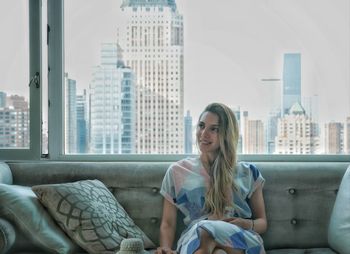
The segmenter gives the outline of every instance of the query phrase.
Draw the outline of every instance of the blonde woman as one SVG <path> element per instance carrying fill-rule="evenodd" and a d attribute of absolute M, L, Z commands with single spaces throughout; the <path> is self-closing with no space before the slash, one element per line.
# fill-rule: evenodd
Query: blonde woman
<path fill-rule="evenodd" d="M 164 197 L 163 215 L 160 230 L 160 245 L 157 249 L 156 254 L 189 253 L 221 253 L 236 254 L 240 253 L 261 254 L 265 252 L 260 234 L 266 231 L 267 225 L 262 188 L 264 183 L 264 179 L 257 168 L 253 164 L 243 163 L 237 163 L 237 146 L 239 134 L 237 121 L 231 109 L 221 103 L 212 103 L 205 108 L 198 121 L 196 136 L 200 154 L 199 158 L 187 158 L 173 164 L 167 171 L 162 184 L 161 193 Z M 177 250 L 172 250 L 175 234 L 177 208 L 185 215 L 184 223 L 188 226 L 177 242 Z"/>

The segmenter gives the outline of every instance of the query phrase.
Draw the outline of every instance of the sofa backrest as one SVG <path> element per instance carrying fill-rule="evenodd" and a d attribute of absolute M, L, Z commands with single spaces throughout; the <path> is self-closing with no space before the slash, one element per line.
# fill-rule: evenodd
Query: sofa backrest
<path fill-rule="evenodd" d="M 268 230 L 263 236 L 266 249 L 285 248 L 300 248 L 327 247 L 327 231 L 329 219 L 339 185 L 348 163 L 300 162 L 258 162 L 254 163 L 260 170 L 266 181 L 264 188 L 264 195 L 268 220 Z M 163 177 L 171 162 L 14 162 L 9 164 L 12 172 L 13 184 L 29 186 L 41 184 L 71 182 L 86 179 L 98 179 L 106 184 L 135 222 L 154 242 L 158 244 L 160 223 L 162 212 L 162 198 L 159 192 Z M 178 237 L 180 231 L 185 228 L 180 218 L 178 224 Z"/>

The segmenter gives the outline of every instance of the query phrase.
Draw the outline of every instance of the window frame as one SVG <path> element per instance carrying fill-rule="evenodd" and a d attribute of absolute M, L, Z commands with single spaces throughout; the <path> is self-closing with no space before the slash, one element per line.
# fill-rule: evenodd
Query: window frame
<path fill-rule="evenodd" d="M 49 68 L 48 77 L 48 98 L 49 102 L 48 115 L 48 156 L 42 156 L 41 151 L 41 127 L 42 115 L 41 92 L 41 88 L 36 90 L 35 86 L 30 86 L 30 149 L 15 149 L 1 150 L 0 160 L 45 160 L 68 161 L 104 161 L 141 162 L 145 161 L 150 162 L 172 162 L 190 156 L 197 156 L 193 154 L 150 154 L 144 155 L 140 154 L 122 155 L 124 154 L 108 155 L 78 154 L 64 154 L 64 100 L 64 23 L 64 0 L 47 0 L 48 25 L 50 29 L 48 33 L 48 64 Z M 41 0 L 29 0 L 30 46 L 30 75 L 32 76 L 37 70 L 41 70 L 42 66 L 41 59 Z M 242 161 L 250 161 L 255 162 L 259 161 L 274 162 L 350 162 L 350 155 L 286 155 L 264 154 L 239 154 L 238 159 Z"/>
<path fill-rule="evenodd" d="M 0 149 L 0 160 L 16 160 L 41 159 L 41 125 L 42 120 L 41 109 L 41 95 L 42 91 L 40 82 L 40 87 L 38 88 L 34 85 L 30 85 L 29 90 L 29 122 L 30 129 L 29 136 L 30 141 L 29 144 L 29 148 Z M 40 25 L 42 21 L 41 4 L 41 0 L 28 0 L 29 21 L 29 72 L 29 79 L 30 79 L 34 76 L 36 72 L 39 72 L 40 80 L 42 79 L 41 72 L 42 74 L 41 53 L 41 30 Z M 30 84 L 28 79 L 28 85 Z"/>

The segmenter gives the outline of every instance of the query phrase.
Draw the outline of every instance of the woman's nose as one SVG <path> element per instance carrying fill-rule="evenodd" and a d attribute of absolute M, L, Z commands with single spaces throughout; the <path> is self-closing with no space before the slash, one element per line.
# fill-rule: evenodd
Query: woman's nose
<path fill-rule="evenodd" d="M 203 128 L 201 131 L 201 136 L 206 137 L 208 134 L 209 133 L 207 128 Z"/>

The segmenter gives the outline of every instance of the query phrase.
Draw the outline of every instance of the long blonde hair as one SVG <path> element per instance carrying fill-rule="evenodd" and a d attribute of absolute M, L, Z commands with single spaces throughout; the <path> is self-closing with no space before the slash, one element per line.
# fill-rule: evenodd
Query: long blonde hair
<path fill-rule="evenodd" d="M 219 141 L 219 149 L 218 154 L 212 165 L 211 164 L 209 172 L 210 178 L 210 182 L 208 190 L 206 194 L 204 208 L 206 212 L 216 215 L 221 217 L 224 213 L 226 206 L 233 206 L 232 191 L 236 190 L 236 185 L 234 181 L 235 171 L 237 159 L 237 149 L 239 134 L 239 127 L 235 116 L 232 110 L 224 104 L 218 103 L 212 103 L 205 108 L 202 114 L 205 112 L 210 112 L 216 114 L 219 119 L 219 129 L 218 133 Z"/>

